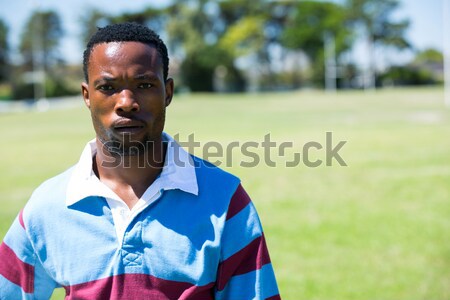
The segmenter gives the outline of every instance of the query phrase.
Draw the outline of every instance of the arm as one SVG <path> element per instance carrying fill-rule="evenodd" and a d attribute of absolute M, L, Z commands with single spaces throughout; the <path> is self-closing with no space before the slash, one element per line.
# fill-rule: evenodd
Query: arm
<path fill-rule="evenodd" d="M 48 299 L 57 285 L 47 274 L 34 252 L 32 245 L 28 236 L 23 217 L 23 209 L 11 226 L 0 246 L 0 299 Z"/>
<path fill-rule="evenodd" d="M 241 185 L 239 185 L 230 202 L 227 214 L 225 226 L 222 238 L 221 263 L 219 267 L 216 285 L 216 299 L 222 300 L 229 299 L 280 299 L 275 277 L 269 255 L 261 225 L 255 208 L 249 197 Z"/>

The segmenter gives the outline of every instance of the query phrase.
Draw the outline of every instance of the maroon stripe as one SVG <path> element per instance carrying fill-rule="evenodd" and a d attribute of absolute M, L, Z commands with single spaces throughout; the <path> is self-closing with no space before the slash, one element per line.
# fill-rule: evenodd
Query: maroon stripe
<path fill-rule="evenodd" d="M 19 222 L 24 229 L 25 229 L 25 226 L 23 218 L 23 208 L 19 213 Z"/>
<path fill-rule="evenodd" d="M 265 299 L 266 300 L 281 300 L 281 298 L 279 294 L 278 294 L 276 295 L 275 295 Z"/>
<path fill-rule="evenodd" d="M 244 189 L 240 183 L 230 201 L 230 202 L 226 219 L 227 220 L 231 218 L 238 213 L 249 204 L 251 200 L 249 196 Z"/>
<path fill-rule="evenodd" d="M 207 285 L 203 286 L 193 286 L 185 290 L 178 298 L 179 300 L 196 299 L 206 299 L 204 300 L 214 299 L 214 292 L 215 282 L 212 282 Z"/>
<path fill-rule="evenodd" d="M 223 290 L 231 277 L 242 274 L 261 269 L 261 267 L 271 262 L 270 259 L 264 236 L 264 234 L 251 242 L 245 247 L 224 261 L 219 266 L 219 270 L 218 289 Z"/>
<path fill-rule="evenodd" d="M 25 293 L 34 293 L 34 266 L 24 262 L 18 258 L 12 249 L 3 242 L 0 246 L 0 274 L 8 280 L 13 283 L 21 287 Z"/>
<path fill-rule="evenodd" d="M 196 286 L 186 282 L 182 282 L 166 280 L 145 274 L 121 274 L 84 283 L 64 287 L 66 291 L 66 300 L 73 299 L 137 299 L 214 299 L 213 292 L 214 282 L 203 286 Z"/>

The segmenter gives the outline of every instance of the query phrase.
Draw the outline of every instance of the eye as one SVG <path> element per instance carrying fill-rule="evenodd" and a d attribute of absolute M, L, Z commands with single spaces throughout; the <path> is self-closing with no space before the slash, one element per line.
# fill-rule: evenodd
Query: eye
<path fill-rule="evenodd" d="M 150 83 L 140 83 L 138 86 L 138 88 L 143 89 L 148 89 L 152 87 L 153 85 Z"/>
<path fill-rule="evenodd" d="M 104 84 L 99 86 L 98 85 L 97 90 L 104 91 L 111 91 L 113 90 L 113 86 L 108 84 Z"/>

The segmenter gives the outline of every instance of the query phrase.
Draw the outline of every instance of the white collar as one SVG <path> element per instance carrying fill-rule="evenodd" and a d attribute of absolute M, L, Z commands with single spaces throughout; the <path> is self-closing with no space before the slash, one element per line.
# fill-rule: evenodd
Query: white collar
<path fill-rule="evenodd" d="M 183 149 L 172 137 L 163 132 L 163 140 L 167 142 L 167 148 L 164 167 L 159 177 L 150 185 L 140 199 L 146 200 L 149 199 L 162 190 L 178 189 L 198 196 L 198 187 L 194 164 L 190 154 Z M 70 206 L 83 199 L 90 196 L 97 196 L 114 199 L 121 201 L 119 197 L 110 189 L 100 182 L 100 181 L 94 173 L 92 167 L 92 159 L 97 151 L 95 139 L 87 143 L 82 153 L 79 161 L 75 166 L 67 187 L 66 194 L 66 205 Z"/>

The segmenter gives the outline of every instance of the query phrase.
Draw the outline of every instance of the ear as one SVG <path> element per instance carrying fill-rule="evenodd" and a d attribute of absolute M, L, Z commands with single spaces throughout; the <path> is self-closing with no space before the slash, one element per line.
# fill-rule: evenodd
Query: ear
<path fill-rule="evenodd" d="M 166 107 L 171 103 L 174 91 L 174 82 L 172 78 L 168 78 L 165 83 L 165 92 L 166 96 L 165 97 L 165 101 Z"/>
<path fill-rule="evenodd" d="M 83 82 L 81 85 L 81 89 L 83 98 L 86 105 L 90 110 L 89 90 L 88 85 L 88 84 Z"/>

